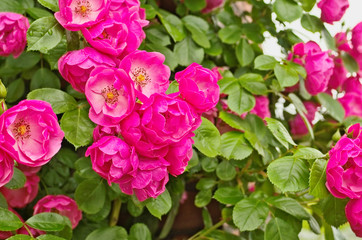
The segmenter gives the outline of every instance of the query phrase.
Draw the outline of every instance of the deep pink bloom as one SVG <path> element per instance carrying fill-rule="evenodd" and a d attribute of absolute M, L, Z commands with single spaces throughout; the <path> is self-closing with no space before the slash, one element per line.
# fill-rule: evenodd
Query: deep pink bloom
<path fill-rule="evenodd" d="M 82 29 L 80 28 L 90 27 L 98 22 L 107 14 L 109 10 L 110 0 L 59 0 L 59 7 L 60 11 L 54 14 L 55 17 L 62 26 L 68 30 L 73 31 L 77 31 Z"/>
<path fill-rule="evenodd" d="M 345 210 L 346 217 L 349 223 L 351 228 L 357 237 L 362 237 L 362 198 L 358 198 L 360 199 L 351 199 L 347 204 Z"/>
<path fill-rule="evenodd" d="M 1 187 L 8 183 L 12 178 L 14 170 L 13 171 L 14 165 L 14 160 L 15 156 L 13 154 L 11 150 L 10 152 L 11 146 L 5 140 L 3 135 L 0 134 L 0 187 Z"/>
<path fill-rule="evenodd" d="M 26 176 L 30 176 L 34 175 L 39 172 L 41 168 L 40 166 L 38 167 L 31 167 L 18 163 L 17 168 L 21 170 L 24 174 Z"/>
<path fill-rule="evenodd" d="M 352 30 L 352 44 L 354 49 L 361 54 L 362 54 L 362 22 L 359 22 Z"/>
<path fill-rule="evenodd" d="M 63 78 L 71 84 L 74 89 L 80 92 L 84 93 L 85 89 L 85 85 L 89 77 L 91 72 L 94 68 L 99 66 L 108 67 L 115 67 L 116 65 L 114 61 L 108 56 L 99 52 L 94 49 L 90 47 L 86 47 L 86 48 L 79 50 L 72 51 L 68 52 L 59 59 L 58 63 L 58 67 L 59 71 Z"/>
<path fill-rule="evenodd" d="M 111 12 L 118 12 L 127 10 L 129 9 L 133 9 L 130 11 L 138 11 L 139 17 L 140 17 L 139 21 L 142 27 L 146 26 L 148 25 L 148 21 L 146 19 L 145 21 L 146 17 L 145 9 L 141 8 L 140 7 L 140 1 L 138 0 L 111 0 L 110 9 Z"/>
<path fill-rule="evenodd" d="M 346 10 L 349 6 L 349 4 L 348 0 L 321 0 L 317 5 L 321 10 L 321 20 L 324 22 L 331 24 L 335 21 L 339 21 L 343 16 Z"/>
<path fill-rule="evenodd" d="M 347 135 L 342 136 L 333 148 L 329 152 L 330 158 L 327 165 L 326 174 L 326 186 L 333 196 L 340 198 L 348 197 L 352 199 L 357 199 L 362 197 L 362 188 L 361 184 L 362 178 L 362 129 L 358 123 L 349 128 L 348 133 L 353 131 L 352 138 L 348 138 Z"/>
<path fill-rule="evenodd" d="M 67 196 L 63 195 L 47 195 L 38 201 L 34 207 L 34 215 L 44 212 L 55 212 L 63 216 L 67 216 L 72 224 L 72 228 L 74 229 L 82 218 L 82 213 L 79 209 L 76 202 L 71 198 Z"/>
<path fill-rule="evenodd" d="M 304 122 L 302 118 L 298 113 L 295 118 L 289 121 L 289 123 L 291 130 L 292 135 L 297 136 L 304 135 L 308 133 L 308 131 L 307 127 Z M 311 125 L 313 125 L 312 122 L 314 120 L 317 109 L 317 105 L 316 104 L 312 102 L 307 101 L 303 103 L 307 111 L 306 117 Z"/>
<path fill-rule="evenodd" d="M 362 101 L 362 85 L 359 81 L 359 77 L 355 77 L 351 77 L 346 80 L 343 85 L 342 88 L 345 92 L 344 96 L 337 100 L 341 103 L 345 110 L 345 117 L 354 116 L 362 117 L 362 109 L 361 105 Z"/>
<path fill-rule="evenodd" d="M 317 53 L 321 51 L 321 49 L 318 44 L 312 41 L 308 41 L 307 43 L 299 43 L 293 46 L 293 55 L 300 58 L 304 58 L 307 54 Z M 289 58 L 288 60 L 290 60 Z M 304 59 L 303 60 L 304 62 Z"/>
<path fill-rule="evenodd" d="M 352 49 L 349 53 L 356 61 L 357 62 L 359 67 L 359 71 L 356 73 L 360 76 L 362 76 L 362 53 L 359 53 L 356 49 Z"/>
<path fill-rule="evenodd" d="M 169 145 L 169 149 L 167 155 L 164 157 L 166 161 L 170 164 L 167 169 L 168 169 L 169 173 L 174 176 L 178 176 L 184 172 L 187 165 L 193 154 L 192 145 L 195 142 L 191 139 L 192 135 L 186 137 L 179 142 L 177 143 L 171 144 Z"/>
<path fill-rule="evenodd" d="M 15 160 L 22 164 L 32 167 L 37 167 L 45 164 L 59 151 L 64 135 L 63 131 L 60 128 L 57 117 L 53 111 L 50 104 L 46 102 L 38 100 L 23 100 L 20 103 L 4 112 L 0 117 L 0 132 L 4 135 L 4 139 L 11 147 L 10 151 L 15 155 Z"/>
<path fill-rule="evenodd" d="M 224 2 L 224 0 L 206 0 L 206 7 L 200 11 L 205 14 L 210 12 L 216 8 L 220 7 Z"/>
<path fill-rule="evenodd" d="M 144 26 L 144 20 L 141 19 L 139 15 L 138 8 L 125 8 L 123 11 L 111 12 L 101 21 L 89 28 L 83 28 L 82 32 L 85 38 L 91 46 L 104 53 L 110 54 L 110 55 L 122 57 L 134 51 L 138 48 L 145 37 L 142 27 Z"/>
<path fill-rule="evenodd" d="M 343 64 L 343 62 L 341 58 L 334 58 L 334 63 L 333 74 L 332 74 L 328 83 L 328 88 L 331 89 L 336 89 L 340 87 L 344 82 L 347 78 L 347 73 L 348 73 Z"/>
<path fill-rule="evenodd" d="M 256 102 L 254 108 L 251 110 L 250 111 L 251 114 L 254 114 L 258 116 L 263 119 L 266 117 L 271 117 L 270 111 L 269 108 L 269 101 L 268 97 L 264 96 L 255 96 L 255 100 Z M 246 112 L 241 115 L 242 118 L 245 118 L 248 113 Z"/>
<path fill-rule="evenodd" d="M 134 107 L 136 98 L 132 80 L 124 70 L 121 69 L 98 67 L 91 72 L 90 77 L 86 84 L 85 93 L 87 99 L 91 106 L 89 113 L 89 116 L 92 121 L 103 126 L 113 126 L 117 124 L 125 117 L 131 113 Z"/>
<path fill-rule="evenodd" d="M 15 59 L 23 52 L 25 48 L 27 43 L 26 38 L 26 34 L 29 27 L 29 22 L 27 18 L 20 14 L 8 12 L 0 12 L 0 56 L 8 56 L 12 54 Z"/>
<path fill-rule="evenodd" d="M 90 156 L 92 162 L 93 170 L 99 174 L 102 177 L 107 180 L 109 184 L 114 183 L 123 184 L 132 180 L 133 177 L 135 177 L 139 162 L 138 157 L 135 151 L 134 147 L 131 147 L 121 139 L 117 137 L 113 136 L 105 136 L 100 139 L 87 149 L 86 156 Z"/>
<path fill-rule="evenodd" d="M 140 156 L 138 169 L 137 174 L 132 181 L 119 185 L 123 193 L 131 195 L 135 194 L 139 201 L 143 201 L 151 197 L 156 198 L 165 191 L 165 186 L 169 179 L 167 169 L 169 163 L 162 158 L 153 159 Z"/>
<path fill-rule="evenodd" d="M 34 200 L 38 193 L 39 183 L 40 179 L 35 173 L 34 175 L 26 176 L 26 182 L 24 186 L 24 187 L 17 189 L 9 189 L 5 187 L 0 188 L 0 192 L 3 194 L 6 199 L 9 206 L 13 208 L 22 208 Z"/>
<path fill-rule="evenodd" d="M 126 56 L 120 63 L 120 68 L 124 69 L 135 83 L 135 87 L 139 96 L 140 93 L 144 95 L 149 98 L 153 93 L 165 93 L 169 86 L 169 78 L 171 73 L 168 66 L 164 65 L 165 57 L 161 53 L 155 52 L 149 52 L 137 50 Z"/>
<path fill-rule="evenodd" d="M 111 126 L 111 127 L 104 126 L 98 125 L 93 131 L 93 138 L 94 142 L 98 141 L 101 138 L 105 136 L 114 136 L 121 137 L 121 130 L 120 125 Z"/>
<path fill-rule="evenodd" d="M 175 78 L 179 84 L 180 93 L 183 98 L 196 109 L 199 113 L 205 112 L 211 109 L 216 106 L 219 100 L 219 87 L 217 83 L 218 79 L 217 77 L 211 70 L 207 69 L 196 63 L 193 63 L 184 70 L 176 73 Z"/>
<path fill-rule="evenodd" d="M 346 33 L 342 32 L 338 32 L 334 37 L 336 45 L 336 47 L 339 49 L 337 50 L 349 52 L 351 49 L 351 47 L 347 38 L 347 37 Z"/>

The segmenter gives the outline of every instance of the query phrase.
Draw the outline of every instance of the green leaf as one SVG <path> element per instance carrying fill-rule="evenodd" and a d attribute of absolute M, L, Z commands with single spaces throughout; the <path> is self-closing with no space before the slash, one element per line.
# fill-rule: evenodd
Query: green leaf
<path fill-rule="evenodd" d="M 218 35 L 220 39 L 223 43 L 229 44 L 233 44 L 239 41 L 241 37 L 242 33 L 242 30 L 240 26 L 236 25 L 228 25 L 230 26 L 226 26 L 226 27 L 219 30 Z"/>
<path fill-rule="evenodd" d="M 0 209 L 0 231 L 13 231 L 18 229 L 22 227 L 23 225 L 22 221 L 12 212 L 7 209 L 1 208 Z"/>
<path fill-rule="evenodd" d="M 273 70 L 275 66 L 278 62 L 276 61 L 274 57 L 266 55 L 260 55 L 256 57 L 254 61 L 254 67 L 255 69 L 264 70 Z"/>
<path fill-rule="evenodd" d="M 11 180 L 5 186 L 6 188 L 11 189 L 18 189 L 24 187 L 26 180 L 26 178 L 23 172 L 17 168 L 15 166 L 14 171 L 14 173 Z"/>
<path fill-rule="evenodd" d="M 160 9 L 158 13 L 157 14 L 161 21 L 163 25 L 167 31 L 171 36 L 175 42 L 177 42 L 183 40 L 186 36 L 185 30 L 182 22 L 177 16 L 170 13 L 166 11 Z"/>
<path fill-rule="evenodd" d="M 32 18 L 36 19 L 44 17 L 49 17 L 53 16 L 49 11 L 39 8 L 28 8 L 27 10 L 26 8 L 26 13 L 30 15 Z"/>
<path fill-rule="evenodd" d="M 90 234 L 87 236 L 85 240 L 127 240 L 128 238 L 127 232 L 123 227 L 117 226 L 114 226 L 110 227 L 106 227 L 98 229 L 94 231 Z"/>
<path fill-rule="evenodd" d="M 347 220 L 345 214 L 345 207 L 347 203 L 349 200 L 348 198 L 344 199 L 342 199 L 336 198 L 331 195 L 330 194 L 327 198 L 323 199 L 321 203 L 321 207 L 325 221 L 329 224 L 333 226 L 338 227 L 343 224 L 347 222 Z"/>
<path fill-rule="evenodd" d="M 316 0 L 299 0 L 299 2 L 301 2 L 303 10 L 307 12 L 311 11 L 314 6 L 316 2 Z"/>
<path fill-rule="evenodd" d="M 210 202 L 212 198 L 212 193 L 211 189 L 205 189 L 207 190 L 202 190 L 196 194 L 194 203 L 196 207 L 202 208 L 203 207 L 207 206 Z"/>
<path fill-rule="evenodd" d="M 322 106 L 326 107 L 328 114 L 338 121 L 342 123 L 345 116 L 345 111 L 343 107 L 338 100 L 333 99 L 333 97 L 326 93 L 319 93 L 317 96 L 319 102 L 320 102 Z"/>
<path fill-rule="evenodd" d="M 11 237 L 6 239 L 7 240 L 31 240 L 35 239 L 31 237 L 32 236 L 21 234 L 17 234 Z"/>
<path fill-rule="evenodd" d="M 148 28 L 145 30 L 146 34 L 146 39 L 150 41 L 155 44 L 158 44 L 163 46 L 167 46 L 171 44 L 170 37 L 161 25 L 159 25 L 152 27 Z"/>
<path fill-rule="evenodd" d="M 76 201 L 79 208 L 85 212 L 90 214 L 94 214 L 98 212 L 103 208 L 105 201 L 106 194 L 106 190 L 102 180 L 96 179 L 87 179 L 80 183 L 77 188 L 74 196 Z"/>
<path fill-rule="evenodd" d="M 236 171 L 234 166 L 229 163 L 231 162 L 227 161 L 222 161 L 218 166 L 216 169 L 216 174 L 218 178 L 224 181 L 229 181 L 235 178 L 236 174 Z"/>
<path fill-rule="evenodd" d="M 337 51 L 336 46 L 335 39 L 332 37 L 328 30 L 324 27 L 322 31 L 322 35 L 323 39 L 325 42 L 328 48 L 329 49 Z"/>
<path fill-rule="evenodd" d="M 44 17 L 34 21 L 30 26 L 27 32 L 28 51 L 39 51 L 42 53 L 47 54 L 49 50 L 57 46 L 62 39 L 64 33 L 64 29 L 60 25 L 54 17 Z"/>
<path fill-rule="evenodd" d="M 215 192 L 213 198 L 223 204 L 231 204 L 233 205 L 240 201 L 243 197 L 243 195 L 238 187 L 219 187 Z"/>
<path fill-rule="evenodd" d="M 306 220 L 310 219 L 310 215 L 300 204 L 297 200 L 291 198 L 278 196 L 276 197 L 271 197 L 266 199 L 266 202 L 279 209 L 301 220 Z"/>
<path fill-rule="evenodd" d="M 299 239 L 298 234 L 288 221 L 282 218 L 277 217 L 273 217 L 268 223 L 265 230 L 265 234 L 264 239 L 267 240 L 280 240 L 295 239 Z"/>
<path fill-rule="evenodd" d="M 204 57 L 204 52 L 203 48 L 197 46 L 192 39 L 188 36 L 180 42 L 176 43 L 174 48 L 174 52 L 176 56 L 178 59 L 178 63 L 182 66 L 187 66 L 195 62 L 200 64 L 203 61 Z"/>
<path fill-rule="evenodd" d="M 8 209 L 8 206 L 7 201 L 3 194 L 1 192 L 0 194 L 0 208 L 3 208 Z"/>
<path fill-rule="evenodd" d="M 240 231 L 250 231 L 254 230 L 260 226 L 265 220 L 269 213 L 269 209 L 266 203 L 260 200 L 256 199 L 249 198 L 245 198 L 237 203 L 234 208 L 232 216 L 233 218 L 234 224 L 238 227 Z"/>
<path fill-rule="evenodd" d="M 206 0 L 185 0 L 184 3 L 187 7 L 188 8 L 192 11 L 199 11 L 206 7 Z"/>
<path fill-rule="evenodd" d="M 157 13 L 157 11 L 152 5 L 148 4 L 141 4 L 141 7 L 145 9 L 146 13 L 146 18 L 147 20 L 151 20 L 151 19 L 155 18 L 155 17 Z"/>
<path fill-rule="evenodd" d="M 205 190 L 212 189 L 215 185 L 217 183 L 215 179 L 212 178 L 208 178 L 204 177 L 206 178 L 201 178 L 196 185 L 196 189 L 201 190 Z M 217 163 L 216 161 L 216 165 L 217 167 Z"/>
<path fill-rule="evenodd" d="M 14 1 L 0 1 L 0 12 L 13 12 L 22 14 L 26 11 L 25 10 L 34 6 L 34 4 L 33 0 L 18 0 Z"/>
<path fill-rule="evenodd" d="M 314 33 L 317 32 L 321 32 L 324 26 L 321 20 L 315 16 L 308 14 L 304 14 L 302 18 L 301 19 L 301 23 L 302 27 L 309 31 Z"/>
<path fill-rule="evenodd" d="M 195 135 L 193 138 L 194 142 L 195 140 L 194 146 L 201 152 L 207 156 L 212 157 L 214 157 L 219 154 L 220 148 L 220 134 L 218 130 L 215 126 L 215 125 L 205 118 L 202 117 L 202 122 L 199 128 L 195 130 Z"/>
<path fill-rule="evenodd" d="M 30 90 L 34 90 L 40 88 L 49 88 L 60 89 L 61 83 L 60 85 L 60 80 L 56 74 L 55 74 L 50 70 L 46 68 L 41 68 L 37 70 L 32 77 L 30 85 Z"/>
<path fill-rule="evenodd" d="M 65 138 L 72 144 L 74 145 L 76 149 L 79 147 L 89 145 L 93 140 L 93 134 L 94 124 L 89 118 L 87 109 L 79 108 L 74 110 L 65 112 L 60 121 L 60 125 L 65 134 Z"/>
<path fill-rule="evenodd" d="M 45 7 L 55 12 L 59 11 L 58 1 L 56 0 L 38 0 L 39 3 Z"/>
<path fill-rule="evenodd" d="M 303 12 L 302 8 L 294 1 L 292 0 L 276 0 L 273 5 L 273 9 L 279 19 L 283 21 L 292 22 L 297 19 L 301 17 Z"/>
<path fill-rule="evenodd" d="M 239 78 L 240 85 L 253 94 L 258 95 L 266 95 L 267 93 L 267 88 L 264 81 L 263 77 L 261 75 L 252 73 L 248 73 L 243 75 Z"/>
<path fill-rule="evenodd" d="M 254 59 L 255 54 L 252 47 L 251 46 L 246 39 L 242 39 L 236 47 L 235 52 L 236 50 L 236 55 L 237 59 L 241 66 L 246 66 L 250 64 Z"/>
<path fill-rule="evenodd" d="M 271 118 L 265 118 L 266 122 L 267 122 L 267 126 L 277 140 L 287 149 L 289 148 L 289 144 L 296 146 L 296 144 L 293 140 L 288 131 L 281 122 L 275 119 Z"/>
<path fill-rule="evenodd" d="M 161 45 L 153 44 L 147 44 L 146 46 L 146 50 L 149 51 L 158 52 L 162 53 L 165 57 L 165 61 L 164 64 L 170 67 L 171 71 L 172 69 L 173 71 L 178 64 L 178 60 L 174 53 L 167 47 Z"/>
<path fill-rule="evenodd" d="M 310 160 L 324 157 L 325 155 L 318 150 L 313 148 L 307 147 L 300 147 L 294 154 L 293 156 L 296 157 L 308 160 Z"/>
<path fill-rule="evenodd" d="M 313 164 L 310 175 L 309 184 L 310 186 L 309 193 L 314 196 L 320 198 L 324 198 L 328 196 L 328 191 L 325 185 L 326 181 L 326 173 L 327 161 L 323 159 L 317 159 Z"/>
<path fill-rule="evenodd" d="M 288 65 L 284 65 L 276 64 L 274 68 L 275 75 L 279 83 L 282 87 L 286 87 L 293 86 L 299 81 L 299 77 L 297 72 L 291 67 Z"/>
<path fill-rule="evenodd" d="M 246 158 L 251 154 L 253 150 L 247 142 L 244 137 L 244 134 L 240 132 L 233 131 L 225 133 L 221 137 L 221 148 L 220 146 L 221 155 L 228 159 L 242 160 Z"/>
<path fill-rule="evenodd" d="M 208 32 L 208 36 L 210 43 L 210 48 L 206 48 L 204 49 L 205 53 L 211 56 L 217 56 L 221 55 L 223 51 L 222 47 L 222 43 L 221 42 L 215 33 L 211 31 Z"/>
<path fill-rule="evenodd" d="M 241 114 L 245 112 L 247 112 L 254 108 L 255 104 L 255 98 L 254 96 L 243 89 L 238 82 L 233 85 L 234 86 L 231 93 L 229 93 L 228 102 L 227 102 L 230 109 L 235 112 L 239 114 Z"/>
<path fill-rule="evenodd" d="M 39 240 L 67 240 L 64 238 L 49 234 L 44 234 L 46 235 L 41 235 L 35 239 Z"/>
<path fill-rule="evenodd" d="M 182 19 L 183 22 L 186 28 L 191 32 L 192 38 L 197 44 L 204 48 L 209 48 L 211 47 L 210 42 L 207 36 L 207 32 L 209 28 L 209 26 L 207 22 L 203 19 L 192 15 L 188 15 Z"/>
<path fill-rule="evenodd" d="M 145 224 L 141 223 L 137 223 L 133 225 L 132 226 L 130 230 L 129 239 L 130 240 L 141 240 L 139 239 L 146 240 L 152 240 L 152 238 L 151 233 L 149 229 Z"/>
<path fill-rule="evenodd" d="M 64 55 L 67 51 L 67 43 L 66 36 L 63 36 L 61 41 L 60 41 L 58 45 L 48 51 L 48 54 L 45 54 L 44 57 L 48 62 L 50 66 L 51 70 L 59 69 L 58 68 L 58 61 L 60 57 Z"/>
<path fill-rule="evenodd" d="M 234 114 L 228 113 L 223 111 L 219 113 L 219 118 L 229 125 L 230 126 L 236 129 L 244 131 L 246 127 L 245 128 L 246 122 L 242 120 L 239 116 L 237 116 Z"/>
<path fill-rule="evenodd" d="M 146 201 L 146 206 L 150 213 L 154 216 L 160 219 L 161 219 L 161 216 L 164 215 L 170 211 L 172 204 L 171 196 L 170 195 L 167 189 L 165 191 L 155 199 L 151 198 Z"/>
<path fill-rule="evenodd" d="M 299 158 L 296 158 L 289 156 L 281 158 L 274 161 L 268 166 L 267 171 L 269 179 L 271 182 L 284 192 L 290 191 L 291 192 L 295 192 L 300 191 L 305 189 L 309 186 L 308 182 L 309 178 L 309 170 L 307 166 L 304 161 Z"/>
<path fill-rule="evenodd" d="M 73 110 L 77 108 L 77 103 L 75 99 L 70 95 L 67 93 L 57 89 L 45 88 L 41 89 L 39 89 L 32 91 L 28 94 L 27 99 L 35 99 L 45 101 L 51 104 L 53 111 L 57 114 L 58 114 Z"/>
<path fill-rule="evenodd" d="M 98 178 L 98 174 L 93 170 L 92 165 L 90 158 L 84 157 L 80 158 L 75 162 L 75 168 L 80 176 L 84 178 Z"/>
<path fill-rule="evenodd" d="M 56 213 L 48 212 L 43 212 L 45 213 L 41 213 L 34 215 L 25 222 L 27 225 L 33 228 L 44 231 L 58 231 L 62 230 L 65 226 L 66 224 L 62 216 Z"/>
<path fill-rule="evenodd" d="M 23 52 L 19 57 L 15 59 L 11 56 L 7 57 L 6 60 L 5 64 L 0 68 L 0 76 L 5 77 L 10 76 L 14 76 L 26 70 L 30 69 L 36 65 L 40 60 L 40 53 L 36 52 Z"/>
<path fill-rule="evenodd" d="M 217 166 L 218 166 L 218 162 L 217 158 L 213 157 L 205 157 L 201 159 L 201 165 L 202 169 L 206 172 L 211 172 L 215 171 Z"/>
<path fill-rule="evenodd" d="M 25 91 L 25 84 L 23 79 L 21 78 L 18 79 L 10 83 L 7 90 L 7 94 L 6 101 L 10 103 L 16 102 L 18 100 L 22 97 Z"/>
<path fill-rule="evenodd" d="M 355 73 L 359 71 L 359 66 L 355 59 L 348 53 L 343 51 L 341 55 L 343 62 L 343 64 L 350 74 L 351 73 Z"/>
<path fill-rule="evenodd" d="M 295 106 L 298 113 L 302 117 L 303 121 L 307 127 L 312 139 L 314 139 L 314 133 L 311 125 L 309 121 L 306 117 L 305 115 L 307 112 L 307 111 L 303 103 L 294 93 L 290 93 L 288 96 L 291 100 L 294 105 Z"/>

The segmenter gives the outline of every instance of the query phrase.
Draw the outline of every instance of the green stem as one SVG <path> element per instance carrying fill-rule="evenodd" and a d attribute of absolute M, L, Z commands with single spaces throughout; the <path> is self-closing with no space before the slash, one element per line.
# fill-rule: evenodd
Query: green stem
<path fill-rule="evenodd" d="M 113 201 L 113 206 L 110 220 L 109 225 L 112 226 L 116 226 L 119 218 L 119 214 L 121 207 L 122 203 L 120 199 L 117 199 Z"/>
<path fill-rule="evenodd" d="M 27 231 L 33 240 L 34 237 L 31 232 L 27 225 L 24 223 L 24 227 Z"/>
<path fill-rule="evenodd" d="M 210 233 L 220 227 L 225 223 L 229 220 L 228 219 L 224 219 L 220 221 L 211 227 L 205 230 L 199 232 L 189 238 L 188 240 L 195 240 L 204 239 L 204 237 L 205 237 Z"/>

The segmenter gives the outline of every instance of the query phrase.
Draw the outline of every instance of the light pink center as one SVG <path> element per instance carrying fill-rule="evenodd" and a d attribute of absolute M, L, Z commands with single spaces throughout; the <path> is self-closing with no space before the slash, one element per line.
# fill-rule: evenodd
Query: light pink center
<path fill-rule="evenodd" d="M 22 140 L 27 139 L 31 136 L 30 132 L 30 126 L 28 122 L 22 119 L 15 124 L 12 130 L 16 140 Z"/>
<path fill-rule="evenodd" d="M 131 71 L 133 81 L 139 86 L 143 87 L 147 85 L 151 80 L 151 79 L 144 68 L 138 67 Z"/>
<path fill-rule="evenodd" d="M 107 103 L 112 104 L 116 103 L 118 100 L 119 93 L 118 93 L 117 89 L 115 89 L 113 85 L 112 86 L 108 86 L 103 89 L 101 93 Z"/>
<path fill-rule="evenodd" d="M 88 0 L 78 0 L 77 2 L 77 6 L 75 8 L 75 12 L 83 17 L 85 17 L 90 13 L 91 9 L 91 5 Z"/>

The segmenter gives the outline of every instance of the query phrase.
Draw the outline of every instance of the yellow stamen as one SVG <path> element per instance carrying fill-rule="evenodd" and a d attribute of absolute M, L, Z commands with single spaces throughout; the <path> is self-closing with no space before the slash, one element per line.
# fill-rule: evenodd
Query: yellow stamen
<path fill-rule="evenodd" d="M 145 76 L 141 74 L 140 73 L 137 77 L 137 81 L 140 82 L 144 82 L 145 80 Z"/>
<path fill-rule="evenodd" d="M 24 125 L 20 125 L 22 126 L 19 126 L 17 130 L 19 135 L 21 135 L 21 136 L 25 134 L 27 131 L 26 126 Z"/>

